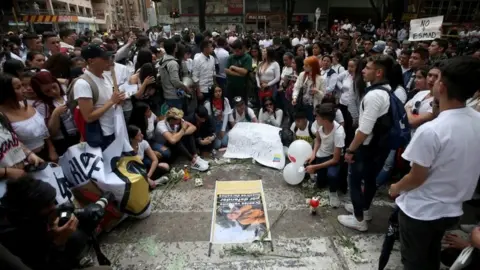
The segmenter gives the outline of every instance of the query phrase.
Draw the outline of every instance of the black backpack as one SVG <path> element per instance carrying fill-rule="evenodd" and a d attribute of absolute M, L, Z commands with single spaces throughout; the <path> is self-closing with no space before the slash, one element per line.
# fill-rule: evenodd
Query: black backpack
<path fill-rule="evenodd" d="M 309 136 L 313 139 L 317 138 L 316 137 L 314 133 L 312 132 L 312 128 L 313 122 L 310 122 L 309 120 L 308 128 Z M 295 124 L 294 131 L 294 135 L 296 135 L 297 130 L 298 132 L 298 128 Z"/>

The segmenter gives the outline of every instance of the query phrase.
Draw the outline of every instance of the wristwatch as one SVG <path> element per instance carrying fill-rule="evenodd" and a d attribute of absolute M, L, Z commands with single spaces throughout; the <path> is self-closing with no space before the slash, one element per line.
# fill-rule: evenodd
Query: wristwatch
<path fill-rule="evenodd" d="M 347 148 L 346 151 L 347 154 L 351 154 L 354 155 L 355 153 L 355 151 L 353 151 Z"/>

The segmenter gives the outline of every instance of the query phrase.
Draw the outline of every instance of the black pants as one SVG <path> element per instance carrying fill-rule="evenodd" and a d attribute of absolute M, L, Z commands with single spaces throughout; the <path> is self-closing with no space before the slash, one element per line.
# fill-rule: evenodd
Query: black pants
<path fill-rule="evenodd" d="M 197 154 L 197 150 L 195 142 L 193 135 L 184 135 L 180 141 L 179 141 L 175 144 L 171 144 L 167 142 L 165 142 L 165 146 L 169 148 L 171 152 L 171 157 L 169 161 L 169 162 L 173 162 L 174 160 L 180 156 L 182 156 L 186 157 L 189 161 L 193 160 L 193 157 Z"/>
<path fill-rule="evenodd" d="M 446 230 L 449 229 L 459 222 L 459 217 L 447 218 L 442 218 L 430 221 L 423 221 L 414 219 L 408 216 L 401 210 L 399 212 L 399 223 L 401 247 L 401 259 L 405 270 L 438 270 L 440 267 L 441 241 Z"/>
<path fill-rule="evenodd" d="M 340 104 L 339 103 L 339 108 L 342 113 L 344 120 L 344 129 L 346 134 L 345 141 L 345 150 L 348 148 L 353 140 L 355 134 L 355 130 L 353 126 L 353 118 L 352 118 L 347 106 Z M 348 183 L 347 179 L 348 175 L 348 163 L 344 162 L 341 165 L 339 176 L 339 188 L 343 193 L 347 193 Z"/>

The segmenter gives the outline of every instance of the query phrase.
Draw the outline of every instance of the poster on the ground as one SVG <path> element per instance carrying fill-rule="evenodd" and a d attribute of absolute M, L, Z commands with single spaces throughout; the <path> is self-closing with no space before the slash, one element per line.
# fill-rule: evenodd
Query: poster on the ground
<path fill-rule="evenodd" d="M 227 149 L 223 157 L 228 158 L 239 158 L 237 159 L 253 158 L 262 165 L 280 170 L 284 168 L 285 164 L 285 156 L 283 146 L 279 134 L 280 128 L 265 124 L 241 122 L 234 125 L 236 126 L 228 133 L 229 140 Z"/>
<path fill-rule="evenodd" d="M 261 180 L 251 180 L 249 181 L 217 181 L 216 184 L 212 221 L 210 242 L 214 244 L 241 243 L 250 243 L 257 240 L 271 241 L 271 237 L 264 193 Z"/>
<path fill-rule="evenodd" d="M 420 41 L 425 40 L 423 41 L 433 40 L 436 38 L 441 38 L 441 29 L 443 22 L 443 16 L 435 16 L 437 17 L 432 17 L 410 20 L 410 30 L 409 41 Z"/>

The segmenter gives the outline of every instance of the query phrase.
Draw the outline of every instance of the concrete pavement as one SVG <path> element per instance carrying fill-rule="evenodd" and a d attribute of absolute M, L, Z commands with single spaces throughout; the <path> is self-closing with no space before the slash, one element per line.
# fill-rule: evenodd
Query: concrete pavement
<path fill-rule="evenodd" d="M 163 269 L 320 269 L 330 270 L 378 269 L 378 259 L 388 218 L 392 210 L 393 202 L 384 195 L 376 198 L 372 211 L 374 216 L 367 233 L 361 233 L 340 226 L 336 219 L 337 215 L 347 213 L 343 208 L 343 203 L 349 201 L 348 196 L 342 197 L 342 208 L 333 209 L 326 205 L 322 206 L 316 216 L 310 215 L 304 194 L 312 192 L 307 188 L 289 186 L 284 182 L 281 172 L 254 164 L 250 161 L 242 161 L 232 160 L 231 163 L 217 164 L 213 163 L 209 172 L 198 174 L 203 180 L 204 187 L 194 187 L 194 180 L 179 182 L 169 193 L 163 193 L 164 189 L 160 188 L 152 192 L 153 213 L 145 220 L 126 220 L 115 230 L 101 237 L 103 250 L 118 270 Z M 231 249 L 240 246 L 247 248 L 251 245 L 213 245 L 211 257 L 208 257 L 208 252 L 214 193 L 215 181 L 244 180 L 257 180 L 262 179 L 265 194 L 270 225 L 276 220 L 284 205 L 289 209 L 272 230 L 274 249 L 273 253 L 269 246 L 265 246 L 265 254 L 257 257 L 232 254 Z M 397 243 L 386 269 L 401 269 L 400 256 Z M 326 197 L 328 193 L 323 190 L 322 196 Z M 322 200 L 324 205 L 329 200 Z M 177 168 L 183 168 L 182 163 Z"/>

